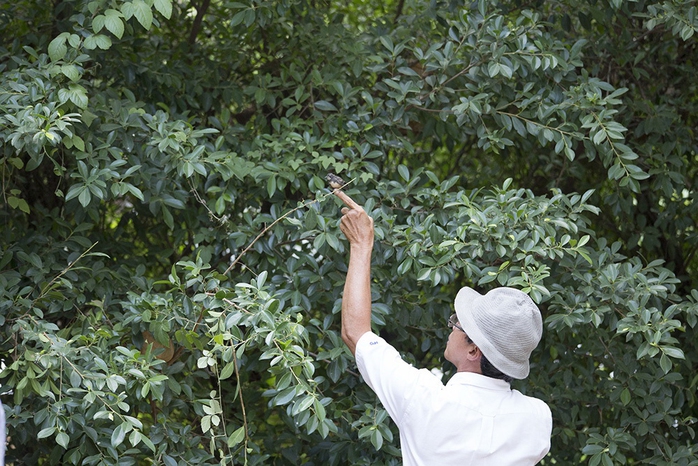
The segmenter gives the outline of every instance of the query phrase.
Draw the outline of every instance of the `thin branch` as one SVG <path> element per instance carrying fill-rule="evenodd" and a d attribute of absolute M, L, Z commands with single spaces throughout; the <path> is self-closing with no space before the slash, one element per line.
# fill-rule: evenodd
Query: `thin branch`
<path fill-rule="evenodd" d="M 235 259 L 223 274 L 226 275 L 235 267 L 240 260 L 259 239 L 279 222 L 298 210 L 304 208 L 313 203 L 318 202 L 328 196 L 333 195 L 333 191 L 324 195 L 320 199 L 308 201 L 295 208 L 290 210 L 280 217 L 275 220 L 261 231 Z M 356 180 L 356 178 L 354 178 L 346 183 L 346 184 L 339 189 L 342 189 Z"/>
<path fill-rule="evenodd" d="M 190 187 L 190 191 L 194 196 L 199 203 L 206 209 L 210 217 L 222 225 L 225 221 L 225 216 L 222 218 L 218 217 L 208 206 L 205 200 L 201 196 L 193 185 L 190 179 L 188 183 Z"/>
<path fill-rule="evenodd" d="M 35 301 L 42 299 L 55 282 L 56 282 L 65 274 L 71 269 L 72 269 L 74 265 L 91 251 L 99 242 L 96 242 L 93 244 L 76 259 L 72 262 L 65 268 L 44 287 L 41 292 L 39 297 Z"/>
<path fill-rule="evenodd" d="M 394 20 L 394 23 L 397 23 L 398 20 L 402 14 L 402 12 L 404 5 L 404 0 L 400 0 L 398 5 L 397 8 Z"/>
<path fill-rule="evenodd" d="M 237 385 L 237 389 L 239 394 L 241 408 L 243 419 L 243 424 L 245 436 L 245 443 L 244 447 L 245 457 L 245 464 L 247 464 L 247 447 L 249 439 L 248 425 L 247 422 L 246 410 L 243 398 L 243 393 L 241 385 L 238 363 L 236 353 L 236 351 L 233 351 L 233 362 Z"/>
<path fill-rule="evenodd" d="M 197 13 L 192 26 L 188 40 L 189 45 L 193 45 L 200 30 L 202 25 L 204 14 L 205 16 L 206 12 L 210 5 L 210 0 L 203 0 L 201 7 L 196 7 Z"/>

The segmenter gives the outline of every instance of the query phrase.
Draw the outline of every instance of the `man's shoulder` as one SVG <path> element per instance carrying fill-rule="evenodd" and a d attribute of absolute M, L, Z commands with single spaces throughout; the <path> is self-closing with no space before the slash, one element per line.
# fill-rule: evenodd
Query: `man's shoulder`
<path fill-rule="evenodd" d="M 533 396 L 523 394 L 517 390 L 513 389 L 512 391 L 513 395 L 517 398 L 517 404 L 522 407 L 526 407 L 527 410 L 535 413 L 540 415 L 544 417 L 552 417 L 551 411 L 547 403 L 541 399 Z"/>
<path fill-rule="evenodd" d="M 427 369 L 420 369 L 407 362 L 393 346 L 381 337 L 372 332 L 365 332 L 357 342 L 356 352 L 355 356 L 359 369 L 363 375 L 364 369 L 371 367 L 381 370 L 375 376 L 387 377 L 392 377 L 399 373 L 402 377 L 407 376 L 411 378 L 417 378 L 431 386 L 435 382 L 443 389 L 443 384 L 437 376 Z M 385 365 L 388 365 L 390 370 L 386 370 Z"/>

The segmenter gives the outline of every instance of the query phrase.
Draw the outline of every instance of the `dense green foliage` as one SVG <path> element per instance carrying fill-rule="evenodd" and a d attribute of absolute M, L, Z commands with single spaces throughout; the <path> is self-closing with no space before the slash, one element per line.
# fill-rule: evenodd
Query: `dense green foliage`
<path fill-rule="evenodd" d="M 611 464 L 698 465 L 695 435 L 698 301 L 696 174 L 696 1 L 432 2 L 390 2 L 162 0 L 17 0 L 0 4 L 0 239 L 0 321 L 2 325 L 0 390 L 10 426 L 9 464 L 377 464 L 400 464 L 397 432 L 372 392 L 360 381 L 353 359 L 339 337 L 339 314 L 347 250 L 338 227 L 339 203 L 324 186 L 323 175 L 332 170 L 350 181 L 346 189 L 375 218 L 373 325 L 416 365 L 453 371 L 442 359 L 452 298 L 463 284 L 486 290 L 499 284 L 520 287 L 542 306 L 546 329 L 529 377 L 515 387 L 550 403 L 555 424 L 548 464 Z"/>

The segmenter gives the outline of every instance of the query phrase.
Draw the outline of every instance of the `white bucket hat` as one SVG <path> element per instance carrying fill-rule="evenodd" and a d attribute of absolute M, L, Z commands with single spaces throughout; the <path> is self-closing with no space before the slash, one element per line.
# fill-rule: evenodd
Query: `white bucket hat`
<path fill-rule="evenodd" d="M 540 311 L 528 295 L 519 290 L 506 287 L 496 288 L 483 295 L 468 287 L 463 287 L 457 294 L 454 304 L 459 322 L 469 337 L 480 349 L 493 366 L 505 374 L 517 379 L 525 379 L 529 373 L 529 358 L 532 351 L 537 347 L 542 335 L 542 319 Z"/>

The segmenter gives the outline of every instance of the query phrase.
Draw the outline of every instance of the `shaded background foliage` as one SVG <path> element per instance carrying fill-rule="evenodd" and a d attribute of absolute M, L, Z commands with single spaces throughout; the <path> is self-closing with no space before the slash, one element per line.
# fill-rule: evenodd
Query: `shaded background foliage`
<path fill-rule="evenodd" d="M 373 268 L 373 325 L 417 365 L 453 372 L 441 359 L 452 298 L 460 285 L 521 287 L 541 305 L 547 327 L 530 378 L 516 387 L 549 402 L 555 421 L 551 452 L 544 464 L 698 464 L 695 444 L 696 338 L 695 123 L 695 2 L 375 2 L 103 0 L 21 1 L 0 4 L 0 137 L 2 141 L 2 254 L 0 258 L 1 390 L 10 425 L 9 464 L 399 464 L 397 432 L 371 391 L 360 380 L 352 358 L 339 338 L 339 310 L 347 252 L 337 226 L 339 205 L 323 185 L 323 173 L 334 170 L 350 182 L 346 188 L 375 218 L 377 240 Z"/>

